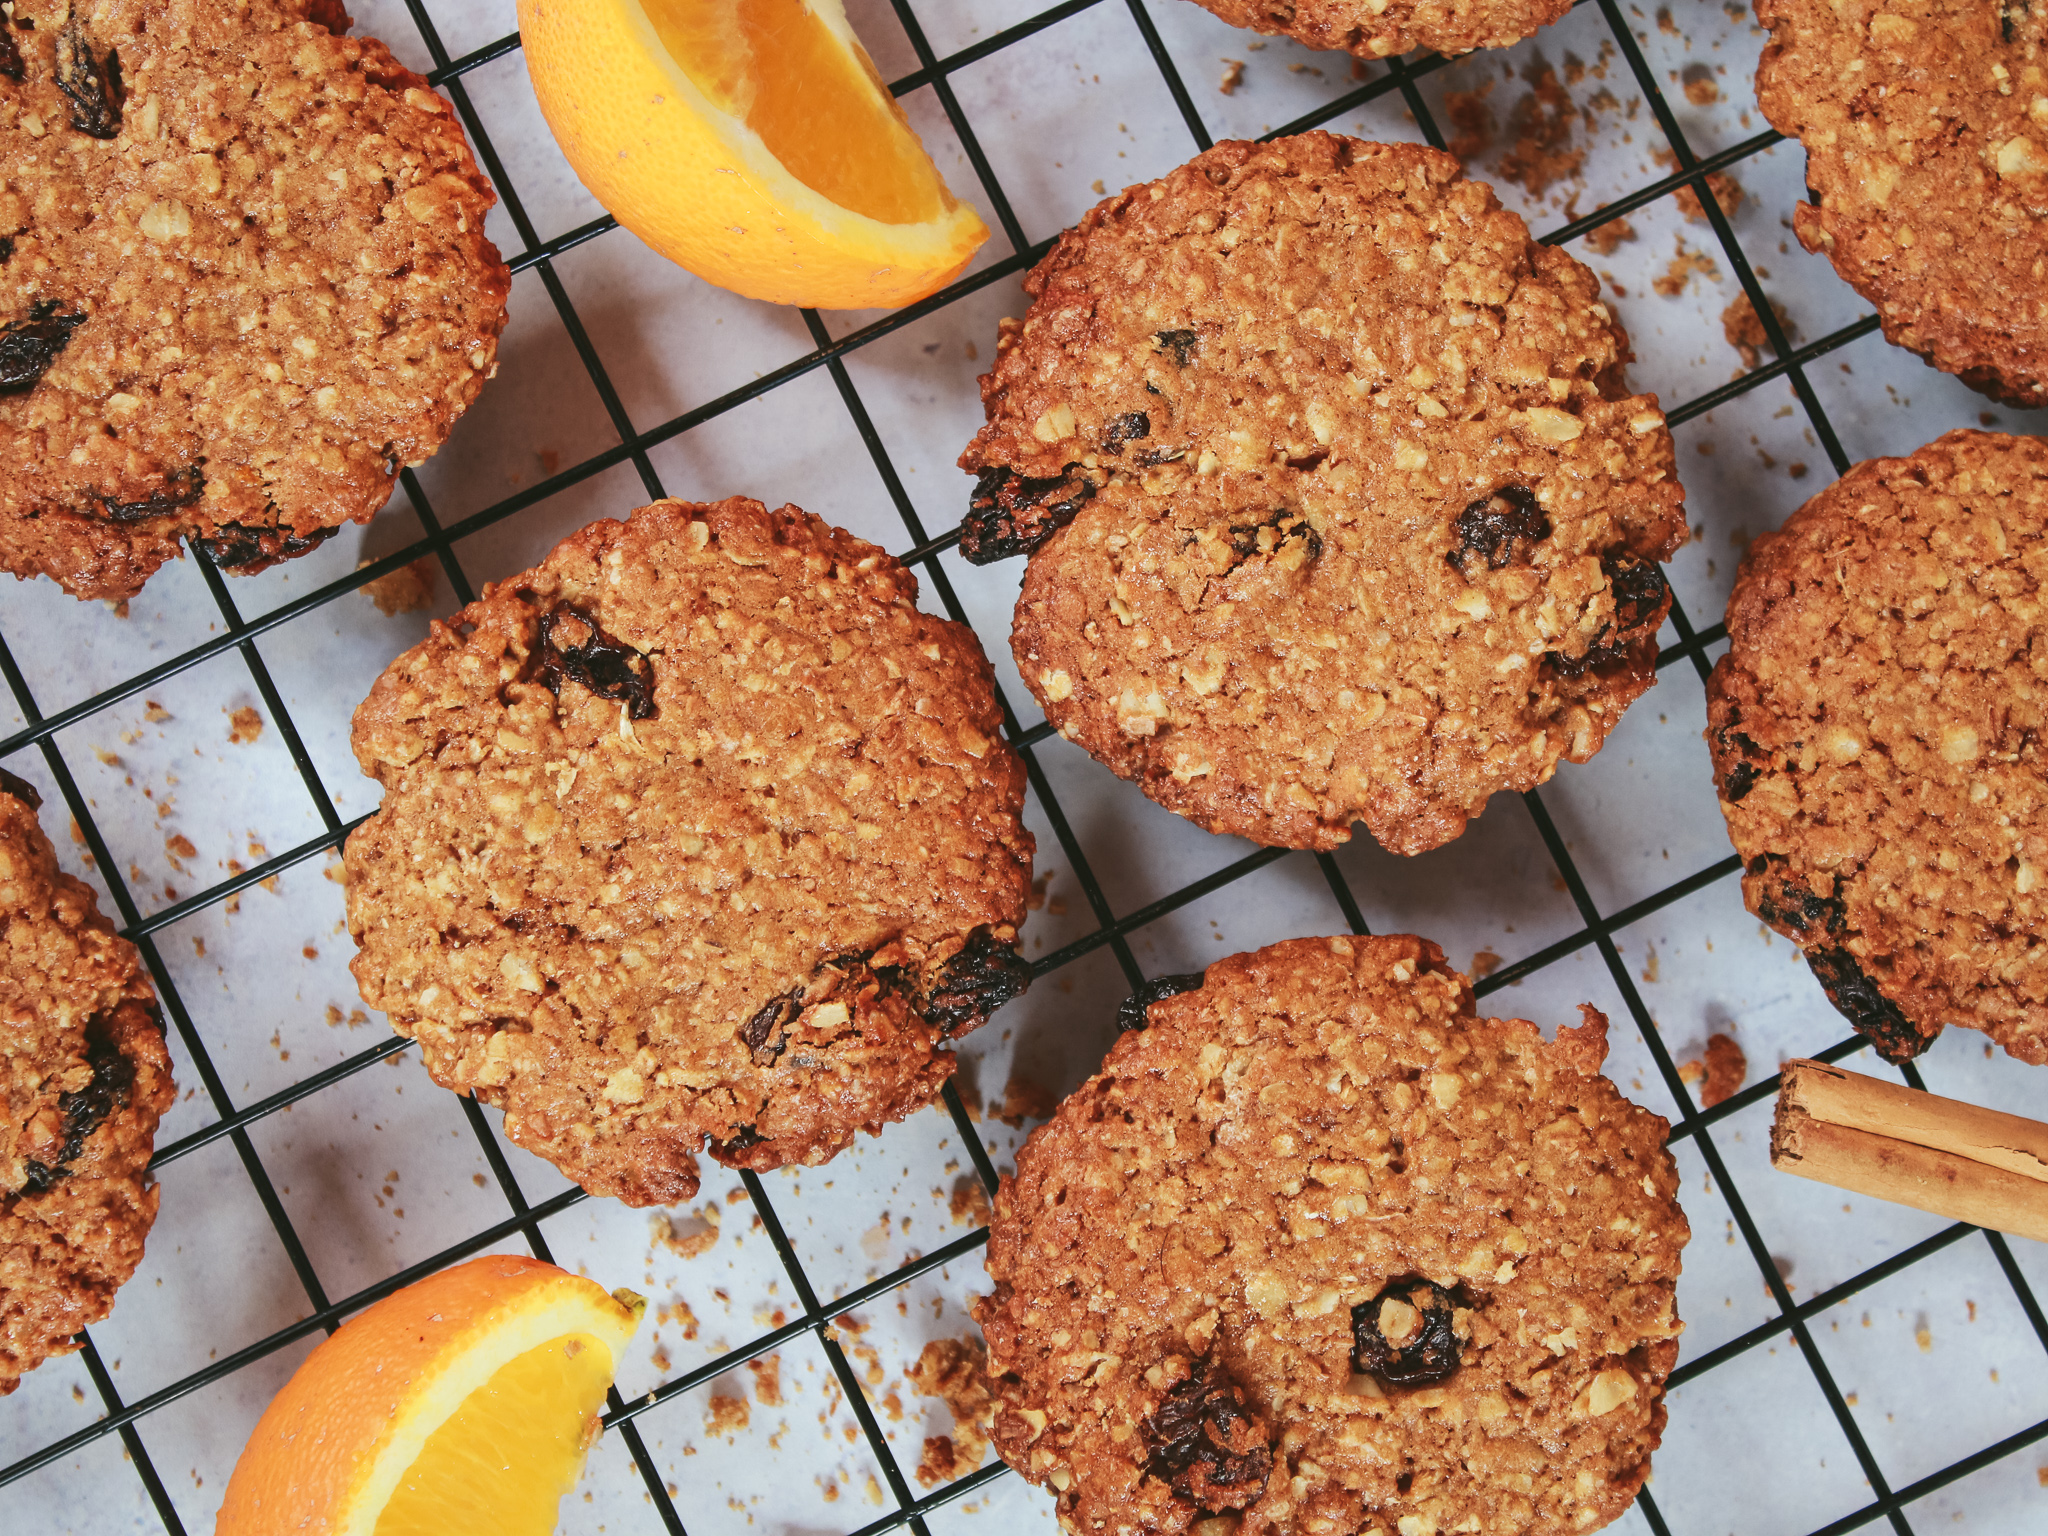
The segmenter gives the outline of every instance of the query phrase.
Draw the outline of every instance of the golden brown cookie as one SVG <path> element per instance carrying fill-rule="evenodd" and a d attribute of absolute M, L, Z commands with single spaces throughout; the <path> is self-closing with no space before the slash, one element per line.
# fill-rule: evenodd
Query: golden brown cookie
<path fill-rule="evenodd" d="M 49 1357 L 75 1350 L 74 1335 L 109 1314 L 116 1290 L 135 1273 L 161 1196 L 147 1172 L 156 1126 L 174 1098 L 169 1059 L 151 985 L 136 950 L 99 914 L 91 888 L 57 869 L 52 846 L 37 823 L 38 793 L 22 780 L 0 771 L 0 1095 L 0 1397 L 12 1392 L 23 1374 Z"/>
<path fill-rule="evenodd" d="M 1156 800 L 1205 827 L 1287 847 L 1331 848 L 1359 822 L 1394 852 L 1417 853 L 1453 839 L 1496 791 L 1528 789 L 1596 752 L 1629 703 L 1654 682 L 1657 632 L 1670 603 L 1660 564 L 1685 536 L 1671 439 L 1654 396 L 1630 395 L 1622 376 L 1628 345 L 1587 267 L 1532 240 L 1525 224 L 1445 153 L 1313 133 L 1268 144 L 1224 143 L 1157 182 L 1131 188 L 1092 209 L 1027 278 L 1028 316 L 1003 323 L 994 369 L 981 380 L 987 422 L 959 461 L 979 478 L 961 547 L 974 561 L 1030 552 L 1012 638 L 1022 676 L 1058 730 Z"/>
<path fill-rule="evenodd" d="M 1728 605 L 1729 648 L 1710 677 L 1708 736 L 1723 813 L 1746 868 L 1741 888 L 1750 911 L 1799 944 L 1833 1003 L 1889 1060 L 1904 1061 L 1924 1050 L 1947 1023 L 1980 1029 L 2022 1061 L 2048 1063 L 2048 955 L 2036 940 L 2048 920 L 2048 784 L 2039 736 L 2048 699 L 2048 444 L 2037 438 L 1957 430 L 1905 458 L 1863 462 L 1749 547 Z"/>
<path fill-rule="evenodd" d="M 2021 407 L 2048 404 L 2048 117 L 2048 8 L 1986 0 L 1755 0 L 1758 19 L 1772 32 L 1757 69 L 1758 103 L 1775 128 L 1802 141 L 1807 153 L 1807 182 L 1819 200 L 1795 207 L 1794 229 L 1807 251 L 1827 253 L 1837 272 L 1877 309 L 1885 336 L 1987 395 Z"/>
<path fill-rule="evenodd" d="M 1426 940 L 1393 937 L 1294 940 L 1221 961 L 1144 1010 L 1143 1023 L 1026 1143 L 996 1199 L 986 1262 L 996 1290 L 976 1306 L 999 1383 L 994 1443 L 1013 1468 L 1057 1491 L 1061 1526 L 1072 1532 L 1396 1532 L 1579 1533 L 1619 1517 L 1645 1481 L 1666 1419 L 1661 1387 L 1678 1354 L 1674 1291 L 1687 1227 L 1662 1118 L 1629 1104 L 1599 1072 L 1607 1026 L 1595 1010 L 1548 1045 L 1532 1023 L 1477 1018 L 1469 986 Z"/>
<path fill-rule="evenodd" d="M 1508 47 L 1569 13 L 1573 0 L 1248 0 L 1194 0 L 1198 4 L 1232 25 L 1264 33 L 1288 36 L 1311 47 L 1347 51 L 1360 57 L 1375 58 L 1422 49 L 1450 56 L 1481 48 Z"/>
<path fill-rule="evenodd" d="M 592 1190 L 638 1204 L 674 1202 L 695 1193 L 699 1148 L 738 1168 L 824 1162 L 854 1138 L 929 1102 L 954 1068 L 946 1044 L 1024 988 L 1030 967 L 1014 952 L 1034 843 L 1020 822 L 1025 770 L 1003 740 L 991 669 L 969 629 L 917 610 L 915 577 L 886 553 L 799 511 L 736 498 L 705 506 L 666 501 L 571 535 L 535 569 L 498 584 L 386 670 L 353 720 L 360 765 L 384 785 L 383 808 L 347 842 L 348 911 L 363 999 L 416 1040 L 435 1080 L 504 1108 L 507 1133 Z"/>
<path fill-rule="evenodd" d="M 313 548 L 347 521 L 367 521 L 387 500 L 399 468 L 432 454 L 493 371 L 510 275 L 483 229 L 493 198 L 450 106 L 376 41 L 339 36 L 349 23 L 337 0 L 98 0 L 19 0 L 0 21 L 0 570 L 50 577 L 78 597 L 127 598 L 187 539 L 221 567 L 250 572 Z"/>

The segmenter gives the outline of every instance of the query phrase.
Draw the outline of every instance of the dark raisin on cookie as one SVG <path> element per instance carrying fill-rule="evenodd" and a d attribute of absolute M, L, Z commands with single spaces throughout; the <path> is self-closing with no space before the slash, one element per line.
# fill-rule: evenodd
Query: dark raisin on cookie
<path fill-rule="evenodd" d="M 1154 332 L 1154 340 L 1160 350 L 1170 352 L 1176 367 L 1185 368 L 1191 364 L 1198 339 L 1197 334 L 1194 330 L 1179 329 Z"/>
<path fill-rule="evenodd" d="M 723 1161 L 761 1144 L 764 1139 L 753 1124 L 742 1124 L 735 1128 L 733 1135 L 723 1140 L 714 1139 L 710 1140 L 710 1150 L 713 1156 Z"/>
<path fill-rule="evenodd" d="M 1352 1307 L 1353 1368 L 1397 1386 L 1420 1386 L 1442 1382 L 1455 1373 L 1461 1362 L 1459 1342 L 1453 1329 L 1456 1300 L 1450 1291 L 1424 1278 L 1410 1277 L 1390 1283 L 1369 1301 Z"/>
<path fill-rule="evenodd" d="M 100 1125 L 126 1103 L 134 1081 L 134 1064 L 121 1052 L 104 1020 L 96 1016 L 87 1023 L 87 1060 L 93 1076 L 84 1088 L 59 1094 L 58 1108 L 63 1120 L 63 1143 L 56 1163 L 48 1164 L 26 1158 L 24 1187 L 33 1193 L 46 1190 L 60 1178 L 66 1176 L 83 1151 L 87 1139 Z"/>
<path fill-rule="evenodd" d="M 1239 1392 L 1209 1359 L 1196 1362 L 1189 1375 L 1174 1385 L 1156 1410 L 1141 1422 L 1140 1429 L 1147 1451 L 1146 1474 L 1168 1484 L 1176 1494 L 1208 1512 L 1247 1508 L 1261 1496 L 1271 1471 L 1272 1457 L 1263 1427 L 1244 1410 Z"/>
<path fill-rule="evenodd" d="M 1308 563 L 1320 558 L 1323 546 L 1320 536 L 1306 518 L 1285 508 L 1279 508 L 1263 521 L 1255 524 L 1234 524 L 1229 527 L 1231 549 L 1242 559 L 1275 554 L 1290 540 L 1306 541 Z"/>
<path fill-rule="evenodd" d="M 1200 989 L 1204 984 L 1205 972 L 1163 975 L 1147 981 L 1118 1005 L 1117 1024 L 1120 1034 L 1145 1029 L 1147 1021 L 1147 1011 L 1150 1005 L 1164 999 Z"/>
<path fill-rule="evenodd" d="M 19 82 L 25 78 L 25 66 L 10 27 L 4 18 L 0 18 L 0 77 Z"/>
<path fill-rule="evenodd" d="M 969 563 L 987 564 L 1016 555 L 1032 553 L 1072 520 L 1097 490 L 1089 479 L 1075 473 L 1079 466 L 1070 464 L 1060 476 L 1025 477 L 1004 466 L 994 466 L 979 473 L 962 530 L 960 550 Z"/>
<path fill-rule="evenodd" d="M 0 791 L 12 796 L 25 804 L 32 810 L 40 810 L 42 803 L 41 796 L 35 787 L 25 780 L 5 770 L 0 768 Z"/>
<path fill-rule="evenodd" d="M 75 129 L 97 139 L 112 140 L 120 133 L 121 118 L 118 58 L 110 48 L 104 56 L 96 55 L 81 23 L 74 18 L 58 36 L 56 48 L 57 85 L 71 103 L 70 122 Z"/>
<path fill-rule="evenodd" d="M 252 528 L 237 522 L 219 525 L 213 534 L 194 541 L 194 547 L 218 568 L 238 574 L 252 574 L 280 561 L 294 558 L 315 548 L 338 533 L 338 527 L 320 528 L 304 536 L 281 529 Z"/>
<path fill-rule="evenodd" d="M 1753 788 L 1760 775 L 1759 770 L 1751 763 L 1743 761 L 1736 764 L 1725 774 L 1722 797 L 1730 803 L 1740 803 Z"/>
<path fill-rule="evenodd" d="M 631 720 L 651 719 L 656 714 L 653 671 L 650 659 L 606 633 L 589 614 L 572 604 L 558 601 L 539 622 L 539 648 L 541 663 L 537 679 L 559 697 L 563 679 L 573 680 L 601 699 L 625 703 Z"/>
<path fill-rule="evenodd" d="M 113 522 L 125 524 L 167 515 L 196 502 L 204 491 L 204 476 L 195 465 L 171 472 L 164 488 L 139 501 L 119 502 L 96 494 L 98 515 Z"/>
<path fill-rule="evenodd" d="M 806 988 L 798 986 L 771 999 L 753 1014 L 740 1029 L 739 1038 L 750 1052 L 756 1065 L 769 1067 L 780 1057 L 787 1043 L 781 1033 L 801 1015 Z"/>
<path fill-rule="evenodd" d="M 1468 504 L 1452 523 L 1457 542 L 1448 559 L 1471 576 L 1474 556 L 1483 560 L 1487 569 L 1500 570 L 1513 563 L 1518 556 L 1527 560 L 1530 546 L 1549 537 L 1553 528 L 1532 490 L 1512 483 Z"/>
<path fill-rule="evenodd" d="M 1878 987 L 1847 950 L 1835 948 L 1807 952 L 1806 961 L 1834 1007 L 1862 1034 L 1871 1041 L 1880 1056 L 1897 1066 L 1911 1060 L 1927 1050 L 1942 1028 L 1936 1023 L 1924 1035 Z"/>
<path fill-rule="evenodd" d="M 1545 653 L 1545 663 L 1563 676 L 1573 676 L 1632 662 L 1636 651 L 1646 639 L 1653 639 L 1670 608 L 1671 593 L 1660 563 L 1627 555 L 1610 555 L 1602 560 L 1602 569 L 1610 584 L 1615 606 L 1614 616 L 1599 638 L 1581 657 L 1573 658 L 1556 651 Z"/>
<path fill-rule="evenodd" d="M 1000 1007 L 1026 991 L 1032 976 L 1030 963 L 984 926 L 972 930 L 965 946 L 942 966 L 939 977 L 919 1002 L 917 1009 L 926 1022 L 944 1034 L 963 1033 L 979 1027 Z"/>
<path fill-rule="evenodd" d="M 1815 896 L 1811 891 L 1796 886 L 1779 883 L 1759 893 L 1756 914 L 1765 922 L 1801 942 L 1825 934 L 1840 934 L 1846 926 L 1846 912 L 1839 898 Z"/>
<path fill-rule="evenodd" d="M 33 303 L 28 319 L 0 328 L 0 394 L 26 393 L 34 388 L 68 344 L 74 331 L 87 319 L 81 312 L 62 312 L 56 302 L 45 300 Z"/>
<path fill-rule="evenodd" d="M 1151 436 L 1151 426 L 1148 414 L 1141 411 L 1130 411 L 1116 416 L 1107 423 L 1102 446 L 1104 452 L 1114 455 L 1121 455 L 1124 444 Z"/>

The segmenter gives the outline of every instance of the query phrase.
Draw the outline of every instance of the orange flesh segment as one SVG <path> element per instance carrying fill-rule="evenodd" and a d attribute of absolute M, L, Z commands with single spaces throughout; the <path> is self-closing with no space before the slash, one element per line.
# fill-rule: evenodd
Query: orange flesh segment
<path fill-rule="evenodd" d="M 550 1536 L 556 1526 L 561 1498 L 576 1482 L 589 1443 L 585 1435 L 613 1377 L 609 1348 L 589 1334 L 576 1334 L 553 1340 L 509 1361 L 466 1398 L 454 1414 L 431 1435 L 378 1518 L 375 1536 L 442 1536 L 467 1529 L 490 1530 L 494 1536 Z"/>
<path fill-rule="evenodd" d="M 889 224 L 924 223 L 948 213 L 956 205 L 862 49 L 850 55 L 840 39 L 799 0 L 641 0 L 653 29 L 677 65 L 714 105 L 745 122 L 791 175 L 838 206 Z"/>

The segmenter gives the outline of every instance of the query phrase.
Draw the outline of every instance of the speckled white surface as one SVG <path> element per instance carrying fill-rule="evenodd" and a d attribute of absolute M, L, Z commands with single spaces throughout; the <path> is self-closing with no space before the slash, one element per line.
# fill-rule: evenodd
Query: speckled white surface
<path fill-rule="evenodd" d="M 313 1311 L 249 1172 L 258 1159 L 326 1300 L 348 1296 L 506 1219 L 511 1209 L 461 1108 L 403 1051 L 163 1167 L 163 1210 L 142 1269 L 93 1339 L 124 1402 L 149 1396 Z M 69 724 L 55 740 L 141 913 L 154 913 L 322 834 L 323 817 L 250 670 L 232 649 Z M 2048 1416 L 2048 1360 L 1987 1240 L 1972 1233 L 1812 1317 L 1812 1337 L 1887 1482 L 1901 1488 Z M 159 1141 L 166 1146 L 388 1038 L 355 997 L 333 858 L 317 856 L 158 930 L 155 942 L 218 1077 L 218 1102 L 179 1039 L 180 1097 Z M 1030 243 L 1052 236 L 1106 191 L 1168 171 L 1196 149 L 1125 0 L 1104 0 L 952 74 L 951 86 Z M 745 1366 L 663 1401 L 636 1422 L 691 1534 L 853 1532 L 898 1507 L 815 1336 L 799 1330 L 776 1350 L 773 1384 Z M 1865 1507 L 1872 1490 L 1801 1352 L 1782 1331 L 1677 1390 L 1651 1490 L 1668 1530 L 1692 1536 L 1804 1533 Z M 789 1323 L 803 1308 L 737 1178 L 709 1164 L 702 1195 L 661 1229 L 715 1237 L 691 1258 L 657 1240 L 648 1213 L 584 1200 L 542 1224 L 556 1259 L 654 1303 L 619 1385 L 637 1397 Z M 562 254 L 553 268 L 635 431 L 647 431 L 808 354 L 803 317 L 711 289 L 616 230 Z M 1541 797 L 1601 913 L 1616 913 L 1729 856 L 1704 753 L 1702 679 L 1682 661 L 1636 706 L 1595 763 L 1563 771 Z M 1725 877 L 1617 929 L 1620 960 L 1675 1060 L 1729 1031 L 1759 1077 L 1848 1033 L 1787 945 L 1761 931 Z M 1520 962 L 1585 928 L 1526 806 L 1504 797 L 1451 847 L 1408 861 L 1356 842 L 1333 858 L 1373 931 L 1421 931 L 1461 965 Z M 651 447 L 647 465 L 669 495 L 792 501 L 898 551 L 914 542 L 828 371 L 818 368 Z M 971 1231 L 953 1206 L 972 1169 L 950 1119 L 930 1110 L 822 1168 L 768 1176 L 765 1187 L 819 1297 L 835 1298 Z M 499 377 L 419 479 L 434 518 L 452 525 L 620 443 L 538 271 L 517 278 Z M 1541 234 L 1668 173 L 1667 145 L 1594 4 L 1525 44 L 1425 74 L 1417 88 L 1434 113 L 1468 91 L 1504 126 L 1544 63 L 1566 81 L 1582 163 L 1539 197 L 1499 184 Z M 1011 275 L 852 351 L 845 369 L 926 531 L 953 527 L 968 486 L 951 462 L 981 418 L 973 381 L 1022 293 Z M 1743 547 L 1832 475 L 1813 421 L 1779 378 L 1677 429 L 1695 536 L 1670 571 L 1694 628 L 1716 623 Z M 1583 257 L 1601 273 L 1639 354 L 1633 377 L 1674 409 L 1740 371 L 1719 319 L 1740 288 L 1710 229 L 1665 200 L 1629 215 L 1635 239 Z M 192 561 L 169 566 L 121 618 L 36 582 L 0 591 L 0 629 L 42 715 L 52 715 L 209 640 L 223 623 Z M 1717 1122 L 1712 1143 L 1794 1298 L 1803 1302 L 1944 1229 L 1940 1221 L 1771 1173 L 1766 1101 Z M 424 634 L 427 613 L 387 617 L 353 591 L 265 630 L 256 641 L 334 813 L 351 820 L 376 800 L 346 748 L 349 714 L 384 664 Z M 1127 916 L 1256 852 L 1191 828 L 1056 739 L 1036 748 L 1043 776 L 1114 917 Z M 1234 31 L 1183 0 L 1142 0 L 1211 136 L 1255 135 L 1297 120 L 1357 87 L 1349 61 Z M 964 1083 L 995 1109 L 1014 1075 L 1064 1093 L 1100 1060 L 1126 980 L 1100 945 L 1041 981 L 965 1047 Z M 1913 448 L 1957 424 L 2040 430 L 1869 336 L 1807 365 L 1815 394 L 1852 459 Z M 1761 37 L 1742 7 L 1681 0 L 1667 13 L 1621 7 L 1696 153 L 1714 153 L 1763 131 L 1749 83 Z M 1293 853 L 1135 927 L 1128 942 L 1147 974 L 1181 971 L 1276 938 L 1342 930 L 1345 918 L 1317 861 Z M 950 1416 L 904 1382 L 925 1341 L 971 1331 L 964 1304 L 985 1282 L 974 1254 L 876 1296 L 844 1335 L 904 1477 Z M 186 1530 L 204 1531 L 255 1416 L 312 1345 L 301 1339 L 151 1411 L 135 1425 Z M 1803 158 L 1782 143 L 1735 164 L 1734 234 L 1801 345 L 1858 319 L 1866 307 L 1788 234 Z M 1677 1148 L 1694 1235 L 1680 1291 L 1691 1361 L 1779 1315 L 1699 1146 Z M 599 215 L 547 137 L 516 51 L 464 80 L 530 228 L 546 241 Z M 0 1530 L 99 1532 L 162 1528 L 118 1438 L 105 1436 L 0 1490 Z M 1553 1028 L 1591 1000 L 1615 1020 L 1609 1070 L 1628 1093 L 1671 1117 L 1680 1114 L 1597 946 L 1583 942 L 1486 1002 Z M 459 538 L 454 551 L 473 584 L 516 572 L 577 526 L 649 499 L 630 459 Z M 2032 1446 L 1911 1505 L 1915 1531 L 2048 1529 L 2048 1450 Z M 245 618 L 268 614 L 421 536 L 403 495 L 373 524 L 230 591 Z M 37 1370 L 0 1408 L 0 1468 L 90 1424 L 104 1410 L 76 1356 Z M 564 1509 L 564 1532 L 657 1532 L 664 1526 L 621 1435 L 609 1434 Z M 970 567 L 949 552 L 940 561 L 1025 727 L 1038 721 L 1005 643 L 1020 566 Z M 1922 1064 L 1934 1089 L 2024 1112 L 2039 1104 L 2038 1073 L 1952 1033 Z M 1047 887 L 1023 941 L 1039 957 L 1100 927 L 1038 795 L 1028 807 Z M 1054 1529 L 1048 1497 L 1007 1475 L 927 1517 L 945 1535 Z M 904 101 L 951 182 L 998 230 L 973 270 L 1008 257 L 1010 247 L 932 88 Z M 937 54 L 968 48 L 1028 13 L 997 0 L 912 0 Z M 511 32 L 513 0 L 428 0 L 450 56 Z M 887 0 L 848 5 L 885 78 L 919 63 Z M 434 61 L 402 0 L 357 0 L 357 20 L 419 69 Z M 1421 137 L 1393 92 L 1326 124 L 1367 138 Z M 539 1203 L 567 1188 L 551 1167 L 505 1145 L 523 1199 Z M 984 1119 L 989 1153 L 1005 1165 L 1024 1130 Z M 713 1432 L 712 1398 L 747 1400 L 746 1427 Z M 267 720 L 255 742 L 230 742 L 230 715 L 251 706 Z M 2048 1286 L 2048 1255 L 2015 1239 L 2017 1269 Z M 48 765 L 30 748 L 5 764 L 53 792 Z M 490 229 L 508 253 L 529 244 L 503 206 Z M 1473 169 L 1494 180 L 1509 144 L 1501 133 Z M 56 812 L 67 866 L 98 881 Z M 0 696 L 0 736 L 25 723 L 14 699 Z M 879 317 L 829 314 L 834 337 Z M 1613 1529 L 1654 1530 L 1639 1510 Z"/>

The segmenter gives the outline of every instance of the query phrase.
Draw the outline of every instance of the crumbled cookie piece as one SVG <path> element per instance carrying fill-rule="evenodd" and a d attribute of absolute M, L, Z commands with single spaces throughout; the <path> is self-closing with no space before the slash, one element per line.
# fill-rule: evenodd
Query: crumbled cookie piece
<path fill-rule="evenodd" d="M 1710 677 L 1708 738 L 1722 809 L 1745 868 L 1741 889 L 1749 911 L 1800 946 L 1831 1001 L 1891 1061 L 1914 1057 L 1949 1023 L 1980 1029 L 2022 1061 L 2048 1064 L 2048 954 L 2032 938 L 2048 920 L 2048 804 L 2042 793 L 2039 621 L 2048 563 L 2048 444 L 2037 438 L 1958 430 L 1907 457 L 1863 462 L 1749 547 L 1728 604 L 1729 648 Z"/>
<path fill-rule="evenodd" d="M 432 454 L 493 371 L 510 275 L 483 230 L 493 199 L 452 108 L 377 41 L 340 36 L 349 19 L 332 0 L 96 0 L 16 0 L 0 23 L 9 68 L 0 69 L 0 571 L 49 576 L 79 598 L 130 598 L 184 540 L 220 567 L 249 572 L 311 550 L 348 521 L 366 521 L 385 503 L 400 467 Z"/>
<path fill-rule="evenodd" d="M 1477 1018 L 1469 986 L 1425 940 L 1392 937 L 1293 940 L 1209 966 L 1203 986 L 1152 1003 L 1145 1029 L 1122 1034 L 1103 1065 L 1024 1146 L 998 1194 L 986 1261 L 995 1291 L 976 1305 L 995 1378 L 994 1444 L 1005 1462 L 1055 1493 L 1065 1529 L 1267 1536 L 1303 1532 L 1589 1532 L 1621 1515 L 1645 1481 L 1666 1419 L 1661 1388 L 1678 1355 L 1675 1286 L 1687 1230 L 1663 1119 L 1627 1102 L 1600 1073 L 1606 1022 L 1593 1010 L 1547 1045 L 1532 1023 Z"/>
<path fill-rule="evenodd" d="M 737 498 L 706 506 L 667 502 L 582 529 L 534 569 L 497 584 L 390 666 L 354 717 L 357 761 L 385 787 L 382 808 L 346 844 L 348 912 L 363 999 L 414 1039 L 437 1082 L 504 1107 L 507 1133 L 591 1189 L 637 1204 L 678 1204 L 697 1190 L 699 1149 L 736 1168 L 817 1162 L 929 1102 L 955 1067 L 947 1045 L 1024 988 L 1030 969 L 1013 948 L 1029 884 L 1032 837 L 1021 825 L 1024 767 L 1002 738 L 991 670 L 970 630 L 917 610 L 915 578 L 886 553 L 799 511 Z"/>
<path fill-rule="evenodd" d="M 53 848 L 37 822 L 38 795 L 26 782 L 0 771 L 0 1080 L 0 1346 L 0 1397 L 14 1391 L 22 1374 L 49 1358 L 76 1349 L 75 1334 L 109 1315 L 117 1291 L 139 1265 L 161 1195 L 147 1173 L 156 1127 L 174 1099 L 168 1052 L 153 990 L 137 952 L 98 911 L 91 888 L 57 869 Z"/>
<path fill-rule="evenodd" d="M 1446 154 L 1312 133 L 1267 144 L 1223 143 L 1157 182 L 1128 189 L 1091 210 L 1028 277 L 1029 315 L 1003 324 L 994 369 L 981 380 L 987 422 L 959 461 L 978 478 L 963 545 L 970 558 L 1030 553 L 1011 641 L 1024 680 L 1059 731 L 1162 804 L 1210 829 L 1293 847 L 1333 848 L 1360 822 L 1391 850 L 1418 853 L 1454 838 L 1494 793 L 1544 783 L 1561 760 L 1586 761 L 1654 676 L 1657 631 L 1669 603 L 1658 566 L 1686 536 L 1671 439 L 1654 397 L 1627 392 L 1628 343 L 1587 267 L 1530 239 L 1526 225 Z"/>
<path fill-rule="evenodd" d="M 1794 231 L 1807 251 L 1827 254 L 1839 274 L 1876 308 L 1886 338 L 1993 398 L 2023 408 L 2048 404 L 2048 305 L 2041 302 L 2043 262 L 2048 262 L 2048 137 L 2040 104 L 2048 93 L 2048 7 L 1966 0 L 1926 0 L 1909 8 L 1867 0 L 1757 0 L 1758 18 L 1772 34 L 1758 64 L 1757 99 L 1773 127 L 1802 141 L 1807 153 L 1806 181 L 1818 198 L 1794 207 Z"/>

